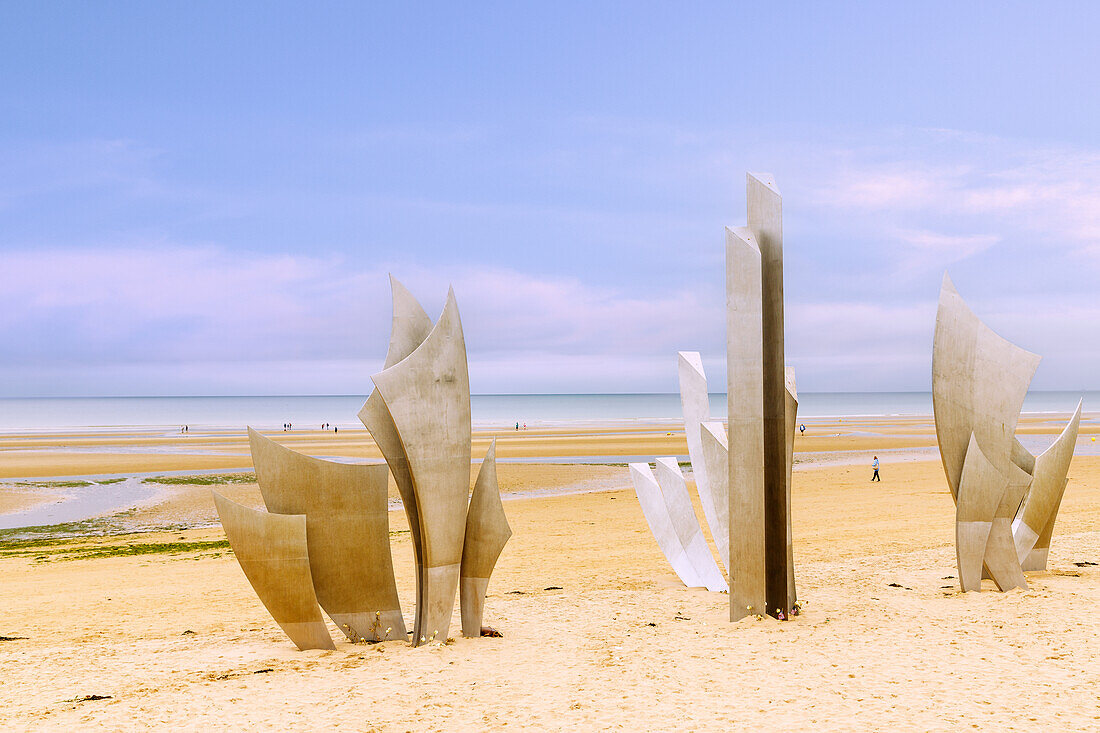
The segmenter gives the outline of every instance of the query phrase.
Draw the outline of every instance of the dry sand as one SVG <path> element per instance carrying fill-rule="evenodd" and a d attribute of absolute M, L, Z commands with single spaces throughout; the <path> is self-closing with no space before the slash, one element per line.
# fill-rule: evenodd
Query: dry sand
<path fill-rule="evenodd" d="M 404 644 L 353 645 L 339 641 L 334 652 L 296 652 L 259 603 L 215 527 L 26 547 L 0 544 L 0 635 L 26 638 L 0 642 L 0 727 L 54 729 L 164 727 L 197 730 L 216 728 L 394 730 L 516 728 L 912 730 L 1097 728 L 1100 722 L 1095 663 L 1100 644 L 1091 615 L 1100 598 L 1100 559 L 1100 458 L 1076 457 L 1050 554 L 1050 572 L 1029 574 L 1030 590 L 960 594 L 954 576 L 953 509 L 938 460 L 885 460 L 882 484 L 870 484 L 867 465 L 801 465 L 792 493 L 798 585 L 806 612 L 792 622 L 728 621 L 727 596 L 681 587 L 654 543 L 631 490 L 625 468 L 616 466 L 500 466 L 505 490 L 610 486 L 602 492 L 512 500 L 504 505 L 515 532 L 492 578 L 485 620 L 503 632 L 504 639 L 465 639 L 413 649 Z M 135 523 L 209 519 L 207 487 L 177 487 L 166 503 L 133 514 Z M 412 555 L 404 515 L 391 512 L 396 570 L 407 623 L 413 616 Z M 640 434 L 587 445 L 593 455 L 619 440 L 630 453 L 644 453 L 654 438 Z M 80 558 L 92 551 L 107 555 L 170 543 L 179 552 Z M 255 485 L 222 487 L 237 499 L 257 502 Z M 536 449 L 561 436 L 523 436 Z M 881 438 L 855 442 L 861 450 L 880 450 Z"/>

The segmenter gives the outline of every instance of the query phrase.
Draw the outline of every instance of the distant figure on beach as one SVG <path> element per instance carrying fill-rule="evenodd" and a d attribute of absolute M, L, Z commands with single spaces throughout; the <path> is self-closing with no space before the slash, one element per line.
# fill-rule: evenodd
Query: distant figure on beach
<path fill-rule="evenodd" d="M 879 474 L 879 459 L 875 455 L 872 462 L 873 472 L 873 476 L 871 480 L 872 482 L 877 481 L 881 482 Z"/>
<path fill-rule="evenodd" d="M 515 429 L 518 431 L 520 429 L 520 425 L 518 421 L 517 420 L 515 427 Z"/>
<path fill-rule="evenodd" d="M 334 426 L 334 434 L 337 433 L 338 433 L 338 426 Z"/>
<path fill-rule="evenodd" d="M 806 428 L 807 427 L 803 424 L 800 424 L 800 433 L 804 435 Z"/>

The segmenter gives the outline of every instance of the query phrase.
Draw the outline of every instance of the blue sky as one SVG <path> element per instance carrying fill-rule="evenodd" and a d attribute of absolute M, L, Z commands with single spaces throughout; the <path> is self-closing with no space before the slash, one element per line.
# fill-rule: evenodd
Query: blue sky
<path fill-rule="evenodd" d="M 388 272 L 393 272 L 435 313 L 453 283 L 466 329 L 473 389 L 478 392 L 676 391 L 676 350 L 701 350 L 713 385 L 724 383 L 724 225 L 743 225 L 745 171 L 771 171 L 784 195 L 788 355 L 804 391 L 928 389 L 936 298 L 945 268 L 979 316 L 1010 340 L 1045 356 L 1033 386 L 1048 389 L 1100 389 L 1100 97 L 1098 93 L 1100 5 L 1085 3 L 757 3 L 349 4 L 28 2 L 0 4 L 0 395 L 366 393 L 385 353 L 389 326 Z"/>

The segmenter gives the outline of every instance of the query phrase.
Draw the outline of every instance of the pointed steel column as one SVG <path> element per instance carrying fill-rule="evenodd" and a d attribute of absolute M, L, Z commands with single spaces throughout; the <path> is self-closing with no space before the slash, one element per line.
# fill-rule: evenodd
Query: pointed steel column
<path fill-rule="evenodd" d="M 747 174 L 747 227 L 727 230 L 727 331 L 730 530 L 731 621 L 754 614 L 788 617 L 795 598 L 790 519 L 790 468 L 796 397 L 785 366 L 782 199 L 770 174 Z"/>
<path fill-rule="evenodd" d="M 421 570 L 413 644 L 439 638 L 447 638 L 459 580 L 469 488 L 471 453 L 471 422 L 469 378 L 465 345 L 457 304 L 451 289 L 441 316 L 425 340 L 406 358 L 372 377 L 392 420 L 406 456 L 418 514 L 421 539 Z"/>
<path fill-rule="evenodd" d="M 483 622 L 484 600 L 489 580 L 499 556 L 512 533 L 506 517 L 500 495 L 496 472 L 495 451 L 496 441 L 494 438 L 481 465 L 475 483 L 467 514 L 460 578 L 460 601 L 462 632 L 465 637 L 480 637 Z"/>
<path fill-rule="evenodd" d="M 394 478 L 410 528 L 416 572 L 417 604 L 419 608 L 421 586 L 423 585 L 422 536 L 417 498 L 412 486 L 407 457 L 392 418 L 377 388 L 371 394 L 357 416 L 371 434 L 386 461 Z M 432 322 L 417 300 L 397 279 L 390 275 L 392 298 L 392 321 L 390 341 L 384 365 L 388 369 L 408 357 L 426 339 L 432 328 Z"/>
<path fill-rule="evenodd" d="M 726 229 L 727 303 L 727 341 L 728 457 L 730 617 L 732 622 L 749 615 L 764 615 L 768 608 L 765 566 L 764 431 L 763 355 L 761 253 L 754 234 L 748 227 Z"/>

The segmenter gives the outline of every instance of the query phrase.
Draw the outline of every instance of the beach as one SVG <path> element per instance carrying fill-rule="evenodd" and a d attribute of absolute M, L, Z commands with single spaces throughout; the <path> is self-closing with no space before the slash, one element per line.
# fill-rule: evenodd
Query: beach
<path fill-rule="evenodd" d="M 797 440 L 791 514 L 801 615 L 788 622 L 750 619 L 728 622 L 728 595 L 683 587 L 652 538 L 630 483 L 627 461 L 687 455 L 682 425 L 662 424 L 475 430 L 472 471 L 495 437 L 504 507 L 514 532 L 490 581 L 484 618 L 503 638 L 464 639 L 459 634 L 457 602 L 449 639 L 414 649 L 401 642 L 350 645 L 329 622 L 337 650 L 298 652 L 263 608 L 228 548 L 209 497 L 212 488 L 250 506 L 262 506 L 243 430 L 153 434 L 149 429 L 0 435 L 0 520 L 120 486 L 121 503 L 61 525 L 0 531 L 0 720 L 6 728 L 130 727 L 139 724 L 188 729 L 219 727 L 352 727 L 365 730 L 470 729 L 491 727 L 653 729 L 812 728 L 816 730 L 1094 727 L 1100 717 L 1092 661 L 1100 652 L 1090 613 L 1100 599 L 1100 458 L 1092 441 L 1100 429 L 1094 414 L 1083 426 L 1045 572 L 1028 574 L 1028 590 L 961 594 L 955 577 L 954 514 L 929 417 L 813 419 Z M 364 430 L 268 432 L 295 450 L 336 460 L 379 460 L 379 454 Z M 398 588 L 407 624 L 412 623 L 415 588 L 408 526 L 391 479 L 390 527 Z M 1051 441 L 1067 415 L 1031 415 L 1021 419 L 1020 436 L 1040 448 Z M 870 459 L 882 460 L 882 483 L 870 483 Z"/>

